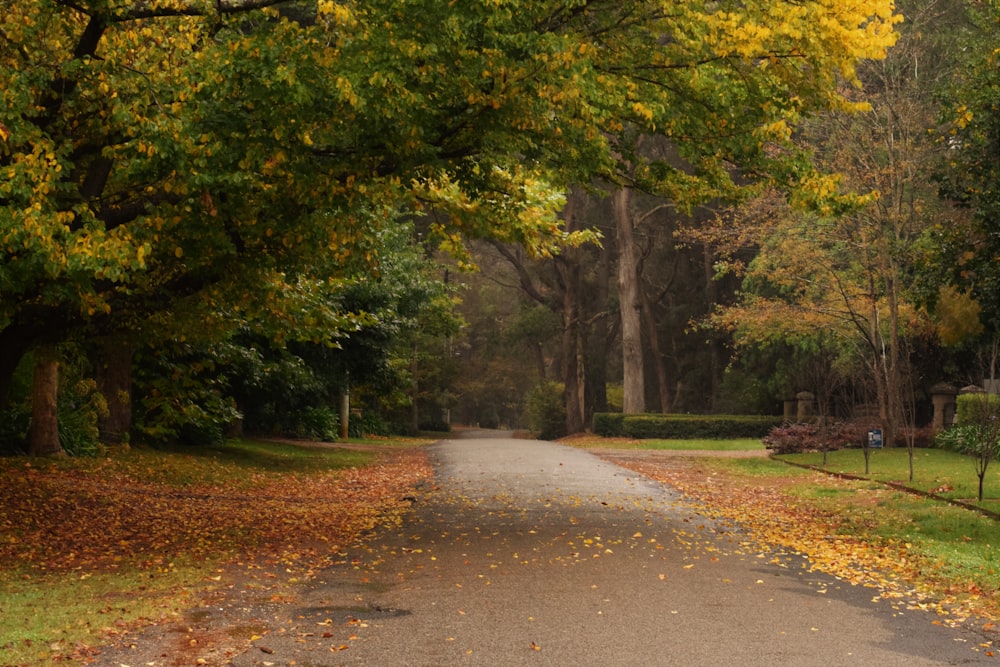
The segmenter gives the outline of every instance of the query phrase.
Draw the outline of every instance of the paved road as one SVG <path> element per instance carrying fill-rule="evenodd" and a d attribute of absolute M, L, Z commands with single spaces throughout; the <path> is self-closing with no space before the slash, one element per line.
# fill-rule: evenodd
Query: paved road
<path fill-rule="evenodd" d="M 234 665 L 500 666 L 671 665 L 894 665 L 1000 664 L 977 649 L 981 636 L 932 624 L 934 617 L 922 612 L 899 612 L 887 604 L 873 602 L 873 590 L 853 587 L 796 567 L 780 567 L 739 549 L 741 536 L 701 518 L 667 489 L 582 451 L 549 443 L 488 437 L 474 432 L 471 438 L 445 441 L 432 447 L 439 489 L 420 494 L 413 517 L 398 532 L 380 536 L 350 555 L 348 562 L 320 576 L 290 620 L 286 611 L 252 649 L 232 660 Z"/>

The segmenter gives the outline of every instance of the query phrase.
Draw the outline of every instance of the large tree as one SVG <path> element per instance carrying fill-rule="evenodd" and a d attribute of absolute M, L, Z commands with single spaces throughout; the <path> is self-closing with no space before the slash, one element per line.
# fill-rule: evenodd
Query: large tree
<path fill-rule="evenodd" d="M 719 312 L 716 323 L 735 332 L 741 345 L 768 345 L 779 339 L 803 349 L 825 349 L 866 362 L 871 393 L 890 444 L 903 426 L 914 418 L 911 353 L 917 340 L 932 334 L 932 323 L 923 307 L 928 297 L 925 277 L 934 230 L 958 224 L 962 214 L 939 200 L 931 166 L 938 161 L 944 148 L 933 136 L 938 110 L 934 93 L 941 90 L 958 53 L 946 43 L 960 16 L 935 2 L 906 2 L 900 40 L 885 60 L 866 63 L 860 72 L 864 93 L 848 93 L 869 107 L 856 114 L 830 113 L 808 123 L 801 137 L 813 147 L 819 167 L 835 175 L 828 183 L 831 192 L 844 192 L 844 198 L 803 212 L 772 193 L 738 212 L 736 221 L 752 231 L 749 237 L 730 236 L 732 245 L 753 242 L 760 252 L 747 269 L 742 302 Z"/>
<path fill-rule="evenodd" d="M 279 2 L 275 0 L 17 0 L 0 19 L 5 108 L 0 123 L 0 254 L 0 401 L 16 361 L 32 344 L 57 342 L 81 330 L 88 336 L 119 334 L 122 321 L 170 311 L 175 300 L 224 295 L 238 308 L 255 299 L 255 283 L 280 296 L 318 256 L 370 253 L 380 220 L 369 214 L 391 201 L 399 212 L 435 211 L 428 230 L 452 246 L 460 234 L 492 236 L 547 255 L 567 241 L 556 216 L 560 187 L 600 176 L 653 187 L 683 201 L 730 189 L 729 161 L 780 171 L 775 149 L 799 115 L 815 107 L 845 105 L 835 83 L 854 79 L 857 59 L 880 56 L 892 39 L 890 2 L 692 2 L 677 6 L 646 0 L 630 2 L 445 3 L 429 0 Z M 633 148 L 642 133 L 663 134 L 683 150 L 685 169 L 641 158 Z M 281 319 L 289 314 L 277 298 L 267 305 Z"/>
<path fill-rule="evenodd" d="M 962 44 L 960 67 L 955 68 L 942 115 L 943 131 L 940 139 L 947 148 L 946 159 L 939 170 L 944 195 L 967 210 L 971 217 L 971 225 L 951 228 L 942 227 L 936 240 L 940 243 L 943 281 L 956 283 L 973 302 L 973 309 L 966 309 L 965 318 L 983 327 L 966 333 L 981 333 L 985 341 L 984 350 L 995 350 L 1000 337 L 1000 274 L 997 269 L 1000 252 L 997 230 L 1000 225 L 1000 113 L 1000 53 L 995 49 L 1000 35 L 1000 9 L 995 2 L 962 4 L 966 20 L 961 38 Z M 985 372 L 996 374 L 996 354 L 988 352 L 983 356 L 994 358 L 983 364 Z"/>

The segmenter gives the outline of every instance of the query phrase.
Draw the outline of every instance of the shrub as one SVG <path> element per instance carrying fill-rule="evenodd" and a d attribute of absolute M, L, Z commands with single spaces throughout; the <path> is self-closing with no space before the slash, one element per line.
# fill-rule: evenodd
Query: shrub
<path fill-rule="evenodd" d="M 936 431 L 930 425 L 923 427 L 911 428 L 905 427 L 900 429 L 896 437 L 895 445 L 906 447 L 912 435 L 913 441 L 913 446 L 917 448 L 929 448 L 935 446 Z"/>
<path fill-rule="evenodd" d="M 28 450 L 28 434 L 31 418 L 30 406 L 27 402 L 19 401 L 10 405 L 4 410 L 0 412 L 0 455 L 25 455 Z"/>
<path fill-rule="evenodd" d="M 626 415 L 619 413 L 594 413 L 592 420 L 592 429 L 594 434 L 606 437 L 622 437 L 624 430 L 624 422 Z"/>
<path fill-rule="evenodd" d="M 648 414 L 644 415 L 625 415 L 623 422 L 621 436 L 640 439 L 660 438 L 664 439 L 727 438 L 752 438 L 765 436 L 773 426 L 780 422 L 780 418 L 768 416 L 712 415 L 675 415 Z"/>
<path fill-rule="evenodd" d="M 788 454 L 812 451 L 832 451 L 846 448 L 863 446 L 866 440 L 868 427 L 862 424 L 845 422 L 837 422 L 824 426 L 814 423 L 805 423 L 785 424 L 772 428 L 770 432 L 763 440 L 765 447 L 776 454 Z"/>
<path fill-rule="evenodd" d="M 59 434 L 61 444 L 65 452 L 72 456 L 92 456 L 100 454 L 104 451 L 104 447 L 100 442 L 98 423 L 99 417 L 107 415 L 107 404 L 103 396 L 98 392 L 96 382 L 91 379 L 78 379 L 63 386 L 60 391 L 58 406 Z"/>
<path fill-rule="evenodd" d="M 419 431 L 438 432 L 443 432 L 447 433 L 451 431 L 451 426 L 449 423 L 442 421 L 426 420 L 428 421 L 421 421 L 418 426 Z"/>
<path fill-rule="evenodd" d="M 542 382 L 530 391 L 526 400 L 526 410 L 529 427 L 532 431 L 537 433 L 539 438 L 545 440 L 553 440 L 565 435 L 565 424 L 566 416 L 563 401 L 563 390 L 560 384 L 553 382 Z"/>
<path fill-rule="evenodd" d="M 303 409 L 298 416 L 298 424 L 296 436 L 302 438 L 317 439 L 326 442 L 333 442 L 338 439 L 339 423 L 339 416 L 336 410 L 328 406 L 315 406 Z"/>
<path fill-rule="evenodd" d="M 956 397 L 956 425 L 966 425 L 984 423 L 1000 414 L 1000 396 L 986 393 L 971 393 L 969 394 L 962 394 Z"/>
<path fill-rule="evenodd" d="M 365 412 L 361 414 L 351 414 L 348 424 L 348 433 L 351 438 L 363 438 L 366 436 L 389 436 L 392 432 L 392 427 L 378 414 Z"/>
<path fill-rule="evenodd" d="M 941 446 L 968 455 L 973 461 L 978 479 L 978 501 L 983 501 L 985 475 L 991 462 L 1000 456 L 1000 397 L 987 394 L 967 394 L 958 396 L 956 412 L 957 424 L 937 435 L 937 443 Z"/>

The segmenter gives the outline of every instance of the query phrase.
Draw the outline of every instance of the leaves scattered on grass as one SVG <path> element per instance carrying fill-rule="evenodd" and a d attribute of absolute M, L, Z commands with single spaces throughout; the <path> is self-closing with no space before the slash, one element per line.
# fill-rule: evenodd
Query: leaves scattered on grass
<path fill-rule="evenodd" d="M 940 615 L 939 624 L 958 625 L 973 619 L 990 629 L 1000 617 L 1000 599 L 971 582 L 958 583 L 939 580 L 934 574 L 935 565 L 913 554 L 909 543 L 842 531 L 841 517 L 835 513 L 822 510 L 786 492 L 778 485 L 767 485 L 752 477 L 740 478 L 735 475 L 686 463 L 661 461 L 625 460 L 615 457 L 615 463 L 672 486 L 697 503 L 701 512 L 736 525 L 750 537 L 750 541 L 742 545 L 744 551 L 769 559 L 773 564 L 786 567 L 800 556 L 808 558 L 809 567 L 850 583 L 875 589 L 873 600 L 890 600 L 897 608 L 930 611 Z M 823 477 L 823 485 L 851 483 Z"/>
<path fill-rule="evenodd" d="M 276 604 L 291 599 L 284 585 L 308 579 L 315 571 L 343 558 L 343 549 L 375 526 L 399 520 L 411 503 L 414 487 L 433 474 L 421 449 L 379 448 L 381 453 L 323 455 L 280 451 L 281 445 L 271 454 L 257 452 L 255 462 L 235 459 L 231 450 L 220 457 L 197 453 L 132 453 L 111 459 L 46 461 L 0 460 L 0 562 L 4 563 L 2 574 L 22 591 L 37 590 L 38 595 L 72 596 L 79 623 L 50 621 L 51 625 L 6 634 L 8 658 L 28 665 L 87 659 L 94 651 L 90 644 L 130 636 L 139 628 L 165 620 L 172 609 L 194 605 L 198 598 L 224 599 L 234 588 L 248 587 Z M 40 610 L 29 600 L 20 602 L 28 614 Z"/>
<path fill-rule="evenodd" d="M 65 470 L 29 462 L 0 474 L 0 562 L 18 563 L 41 572 L 74 570 L 103 571 L 128 565 L 167 569 L 175 558 L 231 560 L 257 550 L 273 561 L 294 565 L 313 562 L 409 504 L 403 499 L 414 485 L 432 474 L 420 450 L 398 450 L 372 465 L 336 471 L 276 474 L 265 471 L 240 471 L 239 484 L 201 483 L 184 486 L 140 480 L 126 470 Z"/>

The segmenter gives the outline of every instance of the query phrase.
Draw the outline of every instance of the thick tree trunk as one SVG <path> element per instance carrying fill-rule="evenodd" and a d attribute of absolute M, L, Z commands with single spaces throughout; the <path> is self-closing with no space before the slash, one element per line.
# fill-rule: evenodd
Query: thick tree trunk
<path fill-rule="evenodd" d="M 619 255 L 618 283 L 620 307 L 623 367 L 623 413 L 628 414 L 638 414 L 645 412 L 645 391 L 643 353 L 641 331 L 641 302 L 638 270 L 639 254 L 635 243 L 633 224 L 629 209 L 630 191 L 623 187 L 612 193 L 612 209 L 617 232 Z"/>
<path fill-rule="evenodd" d="M 108 410 L 107 414 L 99 417 L 98 424 L 101 442 L 111 446 L 128 446 L 132 425 L 132 411 L 131 396 L 133 348 L 130 343 L 116 338 L 108 338 L 101 341 L 94 364 L 95 379 L 98 390 L 105 400 Z"/>
<path fill-rule="evenodd" d="M 29 456 L 56 456 L 65 454 L 59 438 L 57 403 L 58 391 L 58 361 L 54 349 L 45 346 L 36 351 L 32 393 L 32 413 L 29 434 Z"/>

